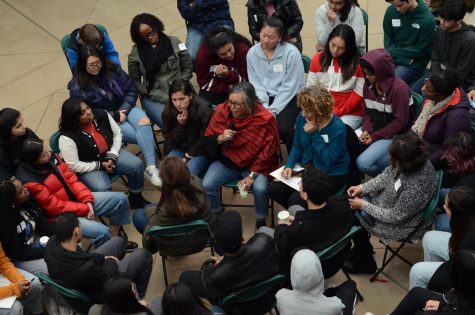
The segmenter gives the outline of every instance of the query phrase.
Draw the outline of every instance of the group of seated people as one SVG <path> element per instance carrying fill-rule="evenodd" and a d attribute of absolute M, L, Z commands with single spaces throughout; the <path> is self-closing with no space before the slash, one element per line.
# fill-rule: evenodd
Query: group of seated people
<path fill-rule="evenodd" d="M 373 274 L 377 270 L 370 238 L 374 234 L 385 244 L 401 241 L 411 234 L 414 240 L 422 239 L 425 260 L 413 266 L 410 273 L 410 292 L 392 314 L 419 314 L 421 310 L 474 311 L 473 264 L 474 250 L 475 138 L 471 133 L 471 102 L 475 97 L 471 86 L 472 58 L 467 57 L 475 39 L 468 35 L 473 29 L 462 22 L 467 7 L 463 0 L 445 0 L 439 9 L 440 27 L 435 32 L 435 21 L 422 0 L 392 0 L 384 17 L 385 47 L 365 52 L 361 9 L 351 0 L 329 0 L 316 11 L 317 50 L 306 78 L 301 57 L 303 21 L 296 2 L 248 1 L 249 29 L 255 44 L 233 30 L 230 23 L 217 23 L 205 33 L 197 31 L 205 25 L 189 23 L 187 42 L 193 42 L 193 51 L 175 37 L 165 35 L 163 22 L 148 12 L 134 16 L 129 30 L 134 45 L 128 57 L 128 75 L 123 69 L 111 40 L 103 28 L 89 23 L 71 33 L 66 55 L 73 75 L 68 85 L 70 96 L 62 105 L 56 153 L 24 124 L 21 113 L 11 108 L 0 109 L 0 270 L 11 286 L 2 287 L 0 297 L 17 296 L 11 314 L 21 314 L 23 307 L 35 315 L 41 313 L 41 283 L 33 274 L 43 272 L 63 286 L 87 293 L 89 303 L 66 300 L 75 309 L 92 314 L 141 313 L 154 314 L 210 314 L 217 309 L 203 305 L 200 297 L 232 314 L 261 314 L 268 310 L 276 298 L 280 314 L 305 314 L 320 308 L 326 314 L 352 314 L 357 293 L 353 280 L 325 291 L 323 281 L 342 269 L 353 274 Z M 160 301 L 143 302 L 151 274 L 153 253 L 176 256 L 197 252 L 210 243 L 208 231 L 189 237 L 156 239 L 145 233 L 153 226 L 179 225 L 198 219 L 207 222 L 214 237 L 212 245 L 219 255 L 204 262 L 200 271 L 183 271 L 178 282 L 169 286 Z M 222 208 L 220 187 L 235 179 L 240 190 L 252 192 L 256 214 L 256 234 L 244 242 L 240 213 Z M 255 301 L 238 305 L 222 306 L 223 297 L 280 274 L 284 275 L 283 289 L 272 290 Z M 362 228 L 353 239 L 353 246 L 322 262 L 315 253 L 344 237 L 354 225 Z M 279 220 L 274 230 L 266 226 L 270 198 L 290 212 L 288 220 Z M 298 166 L 303 167 L 298 191 L 269 175 L 283 164 L 282 179 L 294 178 Z M 435 226 L 438 231 L 431 231 L 432 219 L 423 222 L 423 212 L 437 194 L 441 196 Z M 157 205 L 142 196 L 146 179 L 162 190 Z M 143 249 L 128 239 L 123 226 L 132 223 L 143 237 Z M 158 165 L 153 124 L 161 128 L 165 157 Z M 113 176 L 126 176 L 128 193 L 112 191 Z M 183 7 L 178 0 L 180 13 L 188 21 L 201 4 L 194 2 Z M 143 160 L 125 148 L 124 144 L 138 144 Z M 421 105 L 412 93 L 419 84 L 424 100 Z M 79 246 L 83 237 L 91 241 L 94 251 Z M 443 172 L 442 190 L 438 190 L 436 169 Z M 195 71 L 199 88 L 198 94 L 190 81 Z M 450 36 L 461 47 L 445 47 Z M 288 158 L 284 162 L 280 144 L 287 146 Z M 372 177 L 361 184 L 363 174 Z M 430 59 L 431 72 L 424 70 Z"/>

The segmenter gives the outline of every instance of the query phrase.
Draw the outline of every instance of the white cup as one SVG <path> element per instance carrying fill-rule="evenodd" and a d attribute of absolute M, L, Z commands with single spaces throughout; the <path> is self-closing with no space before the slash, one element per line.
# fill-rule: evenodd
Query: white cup
<path fill-rule="evenodd" d="M 248 191 L 244 188 L 244 184 L 240 185 L 238 185 L 238 187 L 241 198 L 247 198 L 248 196 Z"/>
<path fill-rule="evenodd" d="M 288 218 L 289 220 L 290 213 L 288 211 L 284 210 L 278 213 L 278 218 L 279 220 L 284 222 L 285 223 L 289 223 Z"/>
<path fill-rule="evenodd" d="M 42 236 L 39 241 L 41 247 L 46 247 L 47 243 L 49 239 L 49 237 L 47 236 Z"/>

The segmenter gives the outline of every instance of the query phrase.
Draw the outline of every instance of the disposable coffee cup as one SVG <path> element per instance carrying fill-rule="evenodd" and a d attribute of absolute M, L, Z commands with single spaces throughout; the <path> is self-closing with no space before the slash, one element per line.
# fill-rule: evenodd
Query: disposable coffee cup
<path fill-rule="evenodd" d="M 49 238 L 48 236 L 44 236 L 40 238 L 39 242 L 41 247 L 46 247 L 46 246 L 48 242 Z"/>
<path fill-rule="evenodd" d="M 248 191 L 245 189 L 244 184 L 240 184 L 242 185 L 238 185 L 238 187 L 241 198 L 247 198 L 248 196 Z"/>
<path fill-rule="evenodd" d="M 288 211 L 284 210 L 278 213 L 278 218 L 279 220 L 284 222 L 285 223 L 289 223 L 289 219 L 288 221 L 290 215 Z"/>

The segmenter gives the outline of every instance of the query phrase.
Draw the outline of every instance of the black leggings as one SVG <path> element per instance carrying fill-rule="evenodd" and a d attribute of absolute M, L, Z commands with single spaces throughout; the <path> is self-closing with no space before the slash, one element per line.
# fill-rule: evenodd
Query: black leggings
<path fill-rule="evenodd" d="M 421 287 L 415 287 L 410 290 L 396 308 L 390 315 L 414 315 L 425 314 L 424 310 L 423 310 L 428 300 L 433 300 L 442 301 L 442 295 L 438 293 L 431 291 Z M 433 314 L 436 312 L 432 312 L 429 314 Z"/>
<path fill-rule="evenodd" d="M 287 148 L 288 152 L 290 152 L 291 145 L 292 145 L 296 119 L 301 110 L 297 105 L 295 96 L 276 117 L 278 128 L 280 140 L 284 142 Z M 269 106 L 271 106 L 274 99 L 271 97 L 269 101 Z"/>
<path fill-rule="evenodd" d="M 348 280 L 336 287 L 326 289 L 323 294 L 328 297 L 334 297 L 332 296 L 338 297 L 345 306 L 343 311 L 343 315 L 352 315 L 356 300 L 357 296 L 356 289 L 356 284 L 353 280 Z"/>

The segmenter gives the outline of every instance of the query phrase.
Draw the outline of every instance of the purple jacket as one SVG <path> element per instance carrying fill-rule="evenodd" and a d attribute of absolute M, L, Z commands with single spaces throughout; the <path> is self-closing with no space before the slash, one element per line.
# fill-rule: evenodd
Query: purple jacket
<path fill-rule="evenodd" d="M 428 120 L 424 130 L 423 137 L 428 146 L 431 161 L 435 168 L 441 168 L 441 157 L 443 153 L 443 143 L 449 136 L 458 132 L 470 132 L 470 119 L 469 110 L 470 108 L 469 101 L 465 92 L 461 89 L 457 88 L 453 97 L 442 109 Z M 423 107 L 429 104 L 429 100 L 425 100 Z"/>
<path fill-rule="evenodd" d="M 373 142 L 382 139 L 391 139 L 396 135 L 408 131 L 410 114 L 409 112 L 410 90 L 406 83 L 395 75 L 395 67 L 391 57 L 386 50 L 381 48 L 370 51 L 361 58 L 367 61 L 373 68 L 379 84 L 384 93 L 384 96 L 377 96 L 375 85 L 369 83 L 366 79 L 363 90 L 363 96 L 365 104 L 364 109 L 362 125 L 363 131 L 369 132 Z"/>

